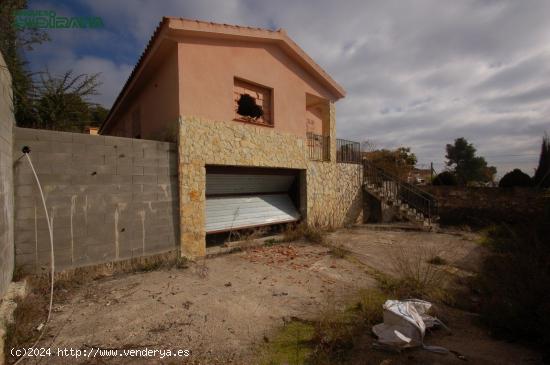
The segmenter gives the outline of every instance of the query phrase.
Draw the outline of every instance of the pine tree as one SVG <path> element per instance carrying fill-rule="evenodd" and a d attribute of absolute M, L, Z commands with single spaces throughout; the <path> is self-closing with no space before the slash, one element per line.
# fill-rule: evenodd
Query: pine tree
<path fill-rule="evenodd" d="M 540 157 L 539 158 L 539 163 L 537 168 L 533 179 L 537 187 L 544 188 L 550 188 L 550 137 L 546 133 L 542 141 Z"/>

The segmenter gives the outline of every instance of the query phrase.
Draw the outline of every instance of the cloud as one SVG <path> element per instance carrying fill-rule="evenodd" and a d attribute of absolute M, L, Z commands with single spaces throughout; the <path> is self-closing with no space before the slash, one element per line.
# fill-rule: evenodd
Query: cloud
<path fill-rule="evenodd" d="M 330 0 L 302 1 L 236 0 L 166 1 L 128 0 L 81 0 L 76 2 L 43 0 L 39 3 L 31 0 L 31 5 L 102 16 L 107 27 L 103 31 L 83 33 L 56 33 L 51 43 L 42 47 L 39 60 L 32 58 L 32 63 L 41 62 L 60 67 L 72 67 L 82 72 L 102 72 L 104 83 L 99 101 L 109 107 L 163 15 L 178 16 L 235 24 L 286 29 L 289 35 L 348 91 L 348 96 L 337 103 L 337 134 L 343 138 L 374 141 L 379 147 L 391 148 L 403 145 L 411 146 L 424 164 L 433 161 L 442 166 L 446 144 L 463 135 L 476 144 L 480 153 L 503 158 L 491 158 L 504 173 L 513 165 L 530 171 L 536 163 L 541 135 L 550 125 L 550 89 L 546 84 L 550 74 L 550 26 L 547 20 L 550 2 L 543 0 L 466 0 L 462 1 L 418 0 L 411 2 L 383 0 L 351 0 L 340 2 Z"/>

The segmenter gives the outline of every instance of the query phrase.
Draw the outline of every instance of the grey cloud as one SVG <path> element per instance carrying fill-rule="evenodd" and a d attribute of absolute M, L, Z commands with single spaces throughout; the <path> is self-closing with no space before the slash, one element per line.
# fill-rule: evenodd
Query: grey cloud
<path fill-rule="evenodd" d="M 546 20 L 550 10 L 550 2 L 542 0 L 417 0 L 410 2 L 395 0 L 304 1 L 236 0 L 167 1 L 125 0 L 79 0 L 83 5 L 104 18 L 111 26 L 110 31 L 90 38 L 89 42 L 100 48 L 110 43 L 113 55 L 119 54 L 121 47 L 133 47 L 139 55 L 162 15 L 168 15 L 271 28 L 284 27 L 291 37 L 348 91 L 347 97 L 337 103 L 338 136 L 360 140 L 371 139 L 381 147 L 411 146 L 421 158 L 421 163 L 432 161 L 443 162 L 445 144 L 464 135 L 475 142 L 479 150 L 505 154 L 511 148 L 518 153 L 528 154 L 537 149 L 542 131 L 549 126 L 550 108 L 543 101 L 550 99 L 550 88 L 544 85 L 550 74 L 550 23 Z M 95 55 L 94 62 L 83 61 L 88 55 L 75 55 L 72 60 L 82 68 L 105 67 L 103 77 L 113 80 L 103 99 L 105 103 L 116 94 L 120 76 L 129 69 L 130 61 L 116 61 L 105 56 L 105 65 Z M 65 36 L 61 43 L 55 43 L 55 52 L 64 47 L 70 50 L 76 39 Z M 531 167 L 536 163 L 536 157 L 517 162 L 520 168 Z M 51 51 L 46 58 L 52 60 L 59 59 Z"/>

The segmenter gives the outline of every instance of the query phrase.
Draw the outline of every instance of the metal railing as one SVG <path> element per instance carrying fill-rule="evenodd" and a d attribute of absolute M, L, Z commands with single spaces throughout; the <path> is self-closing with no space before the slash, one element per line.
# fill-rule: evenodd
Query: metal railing
<path fill-rule="evenodd" d="M 328 136 L 319 135 L 309 132 L 307 134 L 307 140 L 308 156 L 310 160 L 319 161 L 330 161 L 330 137 Z"/>
<path fill-rule="evenodd" d="M 342 163 L 361 163 L 361 151 L 359 142 L 350 141 L 341 139 L 336 139 L 336 157 L 337 162 Z"/>
<path fill-rule="evenodd" d="M 416 186 L 403 181 L 397 177 L 388 173 L 372 164 L 367 160 L 363 160 L 363 181 L 367 188 L 372 187 L 378 188 L 379 194 L 387 199 L 406 204 L 410 207 L 423 214 L 424 218 L 431 224 L 438 216 L 438 203 L 435 197 L 429 193 L 421 189 Z"/>

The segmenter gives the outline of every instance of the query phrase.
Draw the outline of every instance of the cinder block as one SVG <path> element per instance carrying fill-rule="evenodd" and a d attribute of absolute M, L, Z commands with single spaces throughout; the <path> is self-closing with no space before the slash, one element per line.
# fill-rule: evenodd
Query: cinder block
<path fill-rule="evenodd" d="M 37 231 L 33 230 L 24 231 L 20 230 L 21 231 L 16 231 L 14 235 L 14 242 L 16 246 L 20 244 L 28 244 L 32 243 L 33 245 L 36 241 L 36 239 Z"/>
<path fill-rule="evenodd" d="M 32 219 L 15 219 L 14 223 L 15 231 L 16 232 L 30 231 L 34 231 L 36 226 L 37 229 L 47 229 L 48 227 L 47 222 L 45 218 L 40 218 L 36 220 L 34 218 Z"/>
<path fill-rule="evenodd" d="M 16 139 L 14 142 L 14 156 L 20 155 L 23 147 L 26 146 L 30 147 L 31 151 L 31 158 L 33 153 L 34 152 L 52 152 L 52 144 L 50 141 L 42 139 L 40 140 L 22 140 Z"/>
<path fill-rule="evenodd" d="M 139 176 L 144 174 L 144 168 L 141 166 L 133 166 L 132 169 L 132 174 L 135 175 Z"/>
<path fill-rule="evenodd" d="M 20 253 L 22 254 L 17 254 L 15 258 L 17 268 L 18 267 L 24 267 L 26 271 L 24 272 L 33 272 L 34 267 L 36 263 L 36 257 L 34 253 L 24 253 L 26 254 Z"/>
<path fill-rule="evenodd" d="M 114 163 L 111 165 L 105 165 L 97 166 L 96 170 L 98 174 L 102 174 L 115 175 L 117 172 L 116 165 L 115 167 Z"/>
<path fill-rule="evenodd" d="M 114 153 L 110 153 L 112 154 L 108 154 L 104 155 L 104 165 L 111 165 L 114 167 L 116 167 L 116 165 L 118 158 Z"/>
<path fill-rule="evenodd" d="M 31 241 L 27 243 L 19 243 L 15 245 L 15 254 L 16 256 L 23 255 L 34 254 L 36 251 L 36 246 L 34 241 Z"/>
<path fill-rule="evenodd" d="M 17 220 L 34 219 L 36 213 L 34 208 L 16 208 L 15 211 L 15 220 Z M 42 211 L 42 216 L 44 216 L 44 214 Z"/>
<path fill-rule="evenodd" d="M 55 153 L 67 153 L 72 154 L 74 145 L 72 142 L 68 141 L 69 142 L 59 142 L 55 144 L 53 144 L 52 148 Z"/>
<path fill-rule="evenodd" d="M 86 256 L 92 261 L 104 262 L 113 261 L 116 259 L 116 244 L 104 244 L 98 245 L 88 245 L 84 247 L 84 251 Z"/>
<path fill-rule="evenodd" d="M 94 166 L 103 165 L 105 160 L 104 155 L 96 154 L 78 153 L 74 153 L 73 151 L 73 163 L 81 164 L 85 164 L 91 167 Z"/>
<path fill-rule="evenodd" d="M 158 166 L 158 163 L 156 158 L 147 159 L 143 158 L 134 157 L 133 160 L 133 165 L 136 166 L 141 166 L 154 167 Z"/>
<path fill-rule="evenodd" d="M 121 166 L 117 165 L 116 168 L 116 175 L 123 175 L 130 176 L 134 174 L 134 170 L 132 166 L 133 165 Z M 141 173 L 138 175 L 142 175 L 143 173 L 142 167 L 141 169 Z"/>
<path fill-rule="evenodd" d="M 135 184 L 156 184 L 157 182 L 157 177 L 155 176 L 133 176 L 132 179 L 132 183 Z"/>
<path fill-rule="evenodd" d="M 112 153 L 113 153 L 113 148 L 112 146 L 108 146 L 97 144 L 87 144 L 86 147 L 86 153 L 94 155 L 108 155 Z"/>
<path fill-rule="evenodd" d="M 157 194 L 155 193 L 133 193 L 132 196 L 132 200 L 140 202 L 149 202 L 156 201 Z"/>
<path fill-rule="evenodd" d="M 33 197 L 36 193 L 37 192 L 36 188 L 32 185 L 22 185 L 16 184 L 15 187 L 15 192 L 14 192 L 16 199 L 22 198 L 25 197 Z M 32 180 L 28 180 L 32 178 L 31 177 L 26 175 L 24 179 L 26 183 L 32 183 Z"/>
<path fill-rule="evenodd" d="M 104 145 L 105 143 L 105 137 L 100 135 L 92 135 L 86 134 L 74 133 L 73 136 L 73 143 L 77 144 L 94 145 Z"/>
<path fill-rule="evenodd" d="M 157 146 L 153 148 L 146 148 L 142 151 L 144 151 L 144 159 L 157 159 L 162 158 L 170 153 L 161 149 L 162 147 Z"/>
<path fill-rule="evenodd" d="M 143 175 L 152 175 L 157 176 L 158 174 L 157 169 L 159 168 L 152 166 L 144 166 L 143 169 Z"/>
<path fill-rule="evenodd" d="M 118 168 L 118 166 L 123 167 L 131 167 L 133 164 L 133 158 L 132 156 L 127 154 L 122 153 L 117 156 L 116 157 L 116 163 Z"/>
<path fill-rule="evenodd" d="M 105 202 L 108 204 L 126 203 L 132 200 L 133 194 L 129 193 L 120 193 L 118 194 L 112 194 L 104 197 Z"/>
<path fill-rule="evenodd" d="M 15 207 L 20 208 L 33 208 L 38 206 L 37 201 L 33 195 L 32 197 L 26 196 L 18 196 L 15 200 L 15 204 L 14 202 Z"/>
<path fill-rule="evenodd" d="M 111 177 L 112 183 L 117 184 L 128 184 L 128 185 L 132 184 L 132 182 L 133 180 L 131 175 L 120 175 L 116 174 L 118 175 L 114 175 Z"/>
<path fill-rule="evenodd" d="M 132 138 L 119 137 L 111 136 L 105 136 L 104 139 L 104 144 L 108 146 L 116 146 L 117 148 L 124 147 L 130 147 L 131 149 L 132 143 Z"/>
<path fill-rule="evenodd" d="M 13 127 L 14 138 L 18 140 L 40 140 L 40 136 L 44 136 L 41 138 L 44 140 L 46 139 L 45 134 L 39 133 L 42 131 L 33 128 L 29 128 L 15 127 L 14 129 Z"/>
<path fill-rule="evenodd" d="M 72 182 L 72 177 L 71 175 L 63 174 L 56 174 L 50 173 L 52 174 L 41 174 L 39 177 L 40 182 L 43 186 L 46 185 L 50 186 L 61 185 L 66 186 L 71 184 Z M 61 188 L 64 189 L 64 187 Z M 60 187 L 55 187 L 58 188 Z"/>
<path fill-rule="evenodd" d="M 163 191 L 161 187 L 157 184 L 144 184 L 142 190 L 142 192 L 147 193 L 162 193 Z"/>
<path fill-rule="evenodd" d="M 71 147 L 71 149 L 73 156 L 76 155 L 81 156 L 79 155 L 85 156 L 86 154 L 86 147 L 87 145 L 79 143 L 73 143 Z"/>
<path fill-rule="evenodd" d="M 173 153 L 165 154 L 161 155 L 157 158 L 158 166 L 165 167 L 176 168 L 178 163 L 177 155 Z"/>

